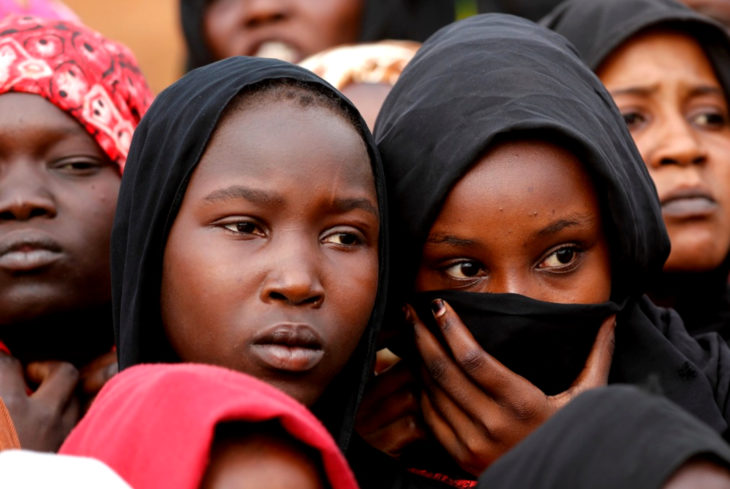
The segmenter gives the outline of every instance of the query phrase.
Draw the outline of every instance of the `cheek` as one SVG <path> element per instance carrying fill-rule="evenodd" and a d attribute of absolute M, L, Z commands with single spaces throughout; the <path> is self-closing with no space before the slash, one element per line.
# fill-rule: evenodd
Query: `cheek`
<path fill-rule="evenodd" d="M 318 36 L 322 38 L 320 50 L 339 44 L 355 42 L 359 37 L 363 12 L 363 0 L 329 0 L 328 5 L 324 6 L 317 2 L 305 0 L 301 8 L 307 11 L 311 24 Z"/>

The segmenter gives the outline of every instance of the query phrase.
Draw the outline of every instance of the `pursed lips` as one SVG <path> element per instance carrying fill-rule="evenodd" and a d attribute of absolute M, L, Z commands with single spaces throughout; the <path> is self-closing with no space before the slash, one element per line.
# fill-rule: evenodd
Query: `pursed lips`
<path fill-rule="evenodd" d="M 270 368 L 292 372 L 305 372 L 311 370 L 317 366 L 324 356 L 324 347 L 320 336 L 314 328 L 307 324 L 299 323 L 280 323 L 264 330 L 255 336 L 251 344 L 251 352 L 265 365 Z"/>
<path fill-rule="evenodd" d="M 9 233 L 0 240 L 0 268 L 13 272 L 31 271 L 51 265 L 62 257 L 63 250 L 59 243 L 45 234 L 36 231 L 30 232 L 25 231 Z"/>

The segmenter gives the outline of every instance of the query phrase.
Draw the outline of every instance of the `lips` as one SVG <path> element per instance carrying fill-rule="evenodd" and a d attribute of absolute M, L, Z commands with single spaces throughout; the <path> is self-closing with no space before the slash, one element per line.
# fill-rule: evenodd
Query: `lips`
<path fill-rule="evenodd" d="M 276 370 L 292 372 L 306 372 L 315 368 L 321 361 L 324 355 L 323 343 L 319 335 L 311 326 L 304 324 L 278 324 L 262 332 L 255 337 L 251 345 L 251 353 L 265 366 Z"/>
<path fill-rule="evenodd" d="M 662 213 L 664 217 L 680 219 L 688 219 L 708 217 L 718 209 L 718 204 L 709 192 L 696 189 L 683 189 L 672 192 L 661 199 Z"/>
<path fill-rule="evenodd" d="M 24 231 L 6 234 L 0 241 L 0 268 L 12 272 L 28 272 L 44 268 L 51 265 L 62 257 L 62 248 L 56 241 L 44 234 L 33 231 L 29 232 Z"/>

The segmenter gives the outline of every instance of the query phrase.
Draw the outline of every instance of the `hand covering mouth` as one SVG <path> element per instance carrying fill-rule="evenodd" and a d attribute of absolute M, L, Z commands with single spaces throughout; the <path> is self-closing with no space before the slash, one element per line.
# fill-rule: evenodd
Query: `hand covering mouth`
<path fill-rule="evenodd" d="M 320 336 L 311 326 L 304 324 L 279 324 L 257 335 L 251 346 L 252 353 L 263 363 L 270 368 L 292 372 L 305 372 L 313 369 L 319 364 L 324 355 L 324 349 Z"/>

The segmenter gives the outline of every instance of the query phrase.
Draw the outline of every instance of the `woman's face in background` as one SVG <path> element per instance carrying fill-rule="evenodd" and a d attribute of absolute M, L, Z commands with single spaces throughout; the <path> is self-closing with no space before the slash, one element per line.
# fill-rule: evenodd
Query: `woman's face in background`
<path fill-rule="evenodd" d="M 565 303 L 600 303 L 609 300 L 611 292 L 611 272 L 608 243 L 604 235 L 599 202 L 591 180 L 580 161 L 570 152 L 549 143 L 537 141 L 519 141 L 500 144 L 493 148 L 452 188 L 427 238 L 416 282 L 417 291 L 456 289 L 470 292 L 513 293 L 548 302 Z"/>
<path fill-rule="evenodd" d="M 665 271 L 707 271 L 719 267 L 730 250 L 730 128 L 725 94 L 701 46 L 690 36 L 672 31 L 650 31 L 634 37 L 619 48 L 600 67 L 598 75 L 611 93 L 623 115 L 657 189 L 671 243 L 671 253 L 665 265 Z"/>
<path fill-rule="evenodd" d="M 336 45 L 356 42 L 360 33 L 364 0 L 211 0 L 206 7 L 203 20 L 203 28 L 207 45 L 216 60 L 237 55 L 244 55 L 276 58 L 295 63 L 306 57 Z"/>

